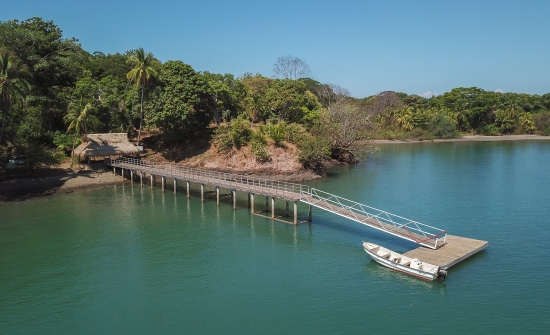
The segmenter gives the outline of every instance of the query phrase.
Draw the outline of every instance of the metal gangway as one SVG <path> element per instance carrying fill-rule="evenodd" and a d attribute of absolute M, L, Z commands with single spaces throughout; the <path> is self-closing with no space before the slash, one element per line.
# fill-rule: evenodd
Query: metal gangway
<path fill-rule="evenodd" d="M 138 173 L 169 178 L 247 192 L 285 200 L 298 201 L 312 206 L 392 235 L 432 249 L 437 249 L 446 243 L 447 234 L 445 230 L 413 220 L 318 189 L 306 185 L 244 175 L 197 168 L 187 167 L 170 164 L 161 164 L 134 158 L 123 157 L 109 161 L 111 166 L 129 170 Z"/>

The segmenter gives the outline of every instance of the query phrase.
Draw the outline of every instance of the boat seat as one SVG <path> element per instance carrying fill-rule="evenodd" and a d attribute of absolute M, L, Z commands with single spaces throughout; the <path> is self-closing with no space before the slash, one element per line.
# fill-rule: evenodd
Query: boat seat
<path fill-rule="evenodd" d="M 407 266 L 410 264 L 411 260 L 407 258 L 402 258 L 399 263 L 402 265 Z"/>
<path fill-rule="evenodd" d="M 391 253 L 390 257 L 389 258 L 390 261 L 398 263 L 399 262 L 401 258 L 399 254 Z"/>
<path fill-rule="evenodd" d="M 388 258 L 390 254 L 391 253 L 387 250 L 380 250 L 377 254 L 379 257 L 384 258 Z"/>

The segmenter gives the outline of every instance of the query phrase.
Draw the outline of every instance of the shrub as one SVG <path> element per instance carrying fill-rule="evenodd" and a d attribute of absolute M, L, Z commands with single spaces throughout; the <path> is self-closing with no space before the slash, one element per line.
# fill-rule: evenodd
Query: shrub
<path fill-rule="evenodd" d="M 286 126 L 287 126 L 286 122 L 282 121 L 281 122 L 275 123 L 268 123 L 265 127 L 266 131 L 270 138 L 274 141 L 275 145 L 280 146 L 285 139 L 286 137 Z"/>
<path fill-rule="evenodd" d="M 304 127 L 299 124 L 295 123 L 290 123 L 286 125 L 286 140 L 291 143 L 298 144 L 309 135 L 307 131 Z"/>
<path fill-rule="evenodd" d="M 518 116 L 514 109 L 499 109 L 494 112 L 495 119 L 494 123 L 503 134 L 507 134 L 511 133 L 517 128 Z"/>
<path fill-rule="evenodd" d="M 53 142 L 57 149 L 65 153 L 66 154 L 70 154 L 73 144 L 74 136 L 69 134 L 64 133 L 59 131 L 56 131 L 53 136 Z M 81 141 L 80 137 L 77 137 L 75 143 L 75 149 L 81 142 Z"/>
<path fill-rule="evenodd" d="M 485 126 L 481 129 L 481 133 L 484 135 L 495 136 L 500 135 L 500 131 L 498 126 L 494 124 L 490 124 Z"/>
<path fill-rule="evenodd" d="M 458 136 L 458 132 L 456 126 L 456 122 L 448 115 L 442 112 L 439 112 L 432 115 L 431 116 L 427 126 L 431 134 L 437 138 L 453 138 Z"/>
<path fill-rule="evenodd" d="M 214 143 L 218 151 L 223 153 L 227 153 L 232 150 L 233 146 L 233 140 L 231 136 L 231 130 L 229 124 L 221 124 L 215 131 L 214 139 Z"/>
<path fill-rule="evenodd" d="M 241 117 L 237 118 L 238 119 L 233 119 L 231 122 L 222 124 L 216 129 L 214 139 L 214 143 L 220 152 L 228 152 L 234 147 L 239 148 L 249 142 L 253 134 L 253 130 L 251 128 L 250 121 L 247 120 Z"/>
<path fill-rule="evenodd" d="M 230 131 L 232 140 L 235 147 L 239 148 L 244 145 L 248 143 L 252 134 L 252 130 L 251 128 L 250 121 L 240 117 L 239 118 L 232 120 L 230 123 L 231 130 Z"/>
<path fill-rule="evenodd" d="M 532 114 L 525 112 L 524 112 L 519 115 L 518 124 L 519 122 L 518 128 L 518 132 L 531 134 L 535 132 L 536 128 L 533 119 Z"/>
<path fill-rule="evenodd" d="M 256 140 L 255 140 L 251 142 L 251 150 L 257 161 L 263 163 L 268 161 L 271 160 L 270 154 L 267 150 L 266 146 L 263 142 Z"/>
<path fill-rule="evenodd" d="M 320 137 L 315 137 L 310 135 L 305 137 L 299 142 L 298 146 L 300 151 L 299 156 L 300 161 L 304 164 L 305 167 L 314 169 L 319 170 L 322 166 L 322 162 L 330 158 L 331 151 L 330 148 L 330 144 L 328 140 Z"/>
<path fill-rule="evenodd" d="M 538 113 L 534 115 L 533 120 L 537 133 L 544 135 L 550 135 L 550 112 L 541 112 L 543 113 Z"/>

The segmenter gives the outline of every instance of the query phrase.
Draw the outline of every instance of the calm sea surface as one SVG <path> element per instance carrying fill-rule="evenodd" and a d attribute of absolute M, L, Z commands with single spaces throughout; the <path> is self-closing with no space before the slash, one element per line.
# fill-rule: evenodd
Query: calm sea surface
<path fill-rule="evenodd" d="M 195 195 L 188 201 L 183 190 L 176 194 L 129 184 L 0 205 L 0 334 L 382 334 L 542 334 L 550 331 L 550 143 L 446 143 L 438 144 L 388 145 L 355 167 L 334 169 L 329 177 L 311 185 L 448 230 L 451 233 L 490 241 L 489 249 L 451 269 L 445 283 L 428 283 L 385 269 L 368 259 L 360 245 L 361 240 L 373 241 L 398 251 L 408 251 L 416 246 L 315 209 L 312 223 L 295 227 L 248 214 L 244 194 L 239 200 L 239 207 L 235 212 L 228 197 L 217 207 L 212 193 L 203 205 Z M 264 198 L 256 197 L 256 209 L 264 210 Z M 281 201 L 279 212 L 284 214 L 284 205 Z"/>

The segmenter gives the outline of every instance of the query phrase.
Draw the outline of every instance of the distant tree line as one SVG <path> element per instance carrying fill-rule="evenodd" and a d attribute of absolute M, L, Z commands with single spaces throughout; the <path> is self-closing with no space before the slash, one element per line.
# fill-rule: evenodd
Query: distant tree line
<path fill-rule="evenodd" d="M 13 20 L 0 22 L 0 167 L 13 157 L 23 157 L 27 168 L 52 163 L 69 154 L 79 142 L 82 134 L 94 132 L 127 132 L 141 143 L 143 127 L 156 130 L 157 141 L 167 146 L 209 137 L 221 152 L 229 153 L 248 144 L 259 162 L 270 160 L 266 144 L 282 145 L 286 142 L 295 145 L 305 166 L 317 168 L 328 158 L 353 160 L 357 143 L 369 137 L 454 137 L 463 132 L 490 134 L 525 133 L 550 134 L 550 95 L 535 95 L 487 92 L 477 88 L 459 88 L 429 99 L 402 93 L 387 92 L 363 99 L 353 99 L 345 89 L 310 79 L 311 71 L 304 60 L 291 56 L 280 57 L 274 62 L 274 78 L 248 73 L 238 78 L 232 75 L 196 71 L 189 65 L 177 60 L 162 62 L 142 49 L 129 50 L 123 53 L 109 54 L 85 51 L 76 39 L 63 37 L 61 29 L 54 23 L 37 17 L 23 21 Z"/>
<path fill-rule="evenodd" d="M 441 95 L 428 98 L 403 93 L 385 92 L 381 95 L 358 100 L 358 103 L 370 109 L 375 121 L 375 136 L 382 138 L 452 138 L 464 133 L 491 135 L 514 134 L 535 134 L 550 135 L 550 94 L 538 95 L 492 92 L 474 87 L 470 88 L 456 88 Z M 373 107 L 382 100 L 386 103 L 383 109 Z"/>

